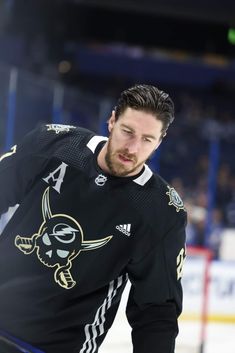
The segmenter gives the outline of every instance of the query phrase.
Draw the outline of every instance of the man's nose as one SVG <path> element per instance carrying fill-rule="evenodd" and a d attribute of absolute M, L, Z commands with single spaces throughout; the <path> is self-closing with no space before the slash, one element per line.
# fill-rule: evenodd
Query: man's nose
<path fill-rule="evenodd" d="M 141 141 L 139 139 L 135 138 L 134 138 L 129 141 L 128 142 L 126 146 L 128 150 L 129 153 L 131 154 L 135 154 L 139 152 L 141 148 Z"/>

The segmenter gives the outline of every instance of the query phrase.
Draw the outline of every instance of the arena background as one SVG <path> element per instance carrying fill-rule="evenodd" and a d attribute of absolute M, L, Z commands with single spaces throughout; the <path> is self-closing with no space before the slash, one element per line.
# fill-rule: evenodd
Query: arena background
<path fill-rule="evenodd" d="M 181 323 L 182 328 L 179 340 L 193 341 L 196 325 L 200 327 L 204 293 L 204 284 L 208 283 L 208 292 L 206 316 L 208 323 L 205 336 L 204 353 L 226 352 L 233 353 L 235 344 L 233 331 L 235 327 L 235 167 L 234 159 L 235 151 L 235 2 L 231 0 L 200 0 L 196 1 L 182 0 L 108 1 L 70 0 L 0 0 L 0 154 L 5 153 L 29 131 L 40 123 L 60 123 L 80 125 L 106 135 L 106 122 L 121 90 L 135 83 L 147 83 L 157 85 L 170 93 L 175 103 L 176 119 L 159 151 L 150 162 L 152 169 L 158 172 L 175 187 L 184 200 L 188 210 L 187 245 L 210 250 L 212 254 L 212 261 L 209 267 L 209 276 L 207 282 L 204 266 L 194 264 L 195 256 L 189 256 L 185 266 L 185 308 Z M 100 352 L 132 352 L 128 342 L 130 331 L 122 311 Z M 1 230 L 14 210 L 9 210 L 0 220 Z"/>

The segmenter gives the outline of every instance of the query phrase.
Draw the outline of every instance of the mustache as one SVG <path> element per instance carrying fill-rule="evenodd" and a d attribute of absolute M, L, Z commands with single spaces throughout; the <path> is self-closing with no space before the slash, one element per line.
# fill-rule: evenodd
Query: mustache
<path fill-rule="evenodd" d="M 122 155 L 123 157 L 132 161 L 135 162 L 137 161 L 136 155 L 135 154 L 131 154 L 127 151 L 129 150 L 118 150 L 117 153 L 118 154 Z"/>

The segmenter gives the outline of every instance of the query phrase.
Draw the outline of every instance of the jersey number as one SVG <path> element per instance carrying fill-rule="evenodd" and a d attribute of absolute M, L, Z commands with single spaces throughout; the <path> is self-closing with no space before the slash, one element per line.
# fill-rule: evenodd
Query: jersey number
<path fill-rule="evenodd" d="M 181 277 L 182 279 L 183 265 L 185 257 L 185 248 L 182 248 L 179 253 L 177 257 L 177 279 L 178 281 Z"/>

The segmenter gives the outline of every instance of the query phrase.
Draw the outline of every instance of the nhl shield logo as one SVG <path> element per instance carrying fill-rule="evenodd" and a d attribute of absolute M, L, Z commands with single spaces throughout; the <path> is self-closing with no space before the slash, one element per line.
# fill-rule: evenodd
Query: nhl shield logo
<path fill-rule="evenodd" d="M 104 186 L 107 180 L 107 177 L 102 174 L 100 174 L 96 177 L 95 181 L 96 185 L 100 186 Z"/>

